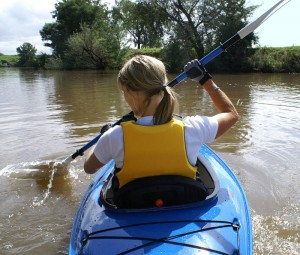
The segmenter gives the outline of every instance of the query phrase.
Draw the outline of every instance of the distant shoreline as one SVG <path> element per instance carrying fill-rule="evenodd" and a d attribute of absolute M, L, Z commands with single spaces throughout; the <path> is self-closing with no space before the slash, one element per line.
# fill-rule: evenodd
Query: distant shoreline
<path fill-rule="evenodd" d="M 243 72 L 251 72 L 274 73 L 300 73 L 300 46 L 292 46 L 288 47 L 259 47 L 251 49 L 252 53 L 248 58 L 249 67 L 244 68 Z M 0 67 L 21 67 L 18 64 L 20 57 L 17 55 L 5 55 L 0 53 Z M 26 68 L 58 69 L 62 70 L 63 68 L 59 65 L 55 65 L 55 58 L 51 55 L 46 55 L 48 60 L 44 61 L 44 65 L 37 63 L 35 66 L 26 66 Z M 156 49 L 155 56 L 160 55 L 161 49 Z M 130 49 L 132 55 L 135 52 L 142 54 L 138 50 Z M 44 56 L 36 54 L 37 61 Z M 97 69 L 95 68 L 86 68 L 82 67 L 76 69 Z M 213 72 L 215 71 L 213 65 L 210 70 Z M 143 53 L 151 55 L 151 51 Z M 219 61 L 216 58 L 215 62 Z M 112 70 L 105 70 L 108 71 L 114 71 Z"/>

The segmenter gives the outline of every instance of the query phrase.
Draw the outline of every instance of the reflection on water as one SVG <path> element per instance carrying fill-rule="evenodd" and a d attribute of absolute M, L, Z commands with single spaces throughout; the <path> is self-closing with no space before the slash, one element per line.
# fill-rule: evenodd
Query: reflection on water
<path fill-rule="evenodd" d="M 5 254 L 44 254 L 45 250 L 50 254 L 66 254 L 72 222 L 81 197 L 92 178 L 82 173 L 82 159 L 77 159 L 68 166 L 69 174 L 53 175 L 53 167 L 47 170 L 35 162 L 52 162 L 66 157 L 97 135 L 102 124 L 115 121 L 129 110 L 118 90 L 115 73 L 106 74 L 95 71 L 46 71 L 42 72 L 4 68 L 0 70 L 0 137 L 3 147 L 0 154 L 0 201 L 1 205 L 0 222 L 0 251 Z M 211 145 L 235 172 L 241 181 L 247 194 L 252 211 L 255 239 L 254 246 L 256 254 L 299 254 L 299 174 L 300 136 L 299 132 L 300 106 L 300 74 L 240 74 L 238 75 L 214 75 L 215 81 L 232 99 L 240 115 L 240 120 L 235 127 Z M 180 100 L 179 113 L 183 115 L 213 115 L 216 111 L 208 96 L 200 86 L 185 81 L 175 88 Z"/>

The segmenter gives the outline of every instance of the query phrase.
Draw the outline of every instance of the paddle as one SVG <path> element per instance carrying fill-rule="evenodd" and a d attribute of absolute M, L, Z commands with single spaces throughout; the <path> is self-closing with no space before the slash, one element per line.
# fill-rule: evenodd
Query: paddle
<path fill-rule="evenodd" d="M 218 47 L 199 60 L 198 61 L 203 65 L 205 65 L 222 53 L 227 49 L 238 41 L 242 39 L 252 32 L 258 27 L 266 20 L 278 10 L 291 0 L 281 0 L 267 11 L 255 20 L 247 25 L 226 41 Z M 105 128 L 101 130 L 100 134 L 88 143 L 71 155 L 61 162 L 64 165 L 69 164 L 71 161 L 80 155 L 83 155 L 84 152 L 96 143 L 106 130 Z M 188 77 L 185 72 L 184 72 L 179 75 L 173 80 L 168 83 L 167 86 L 173 87 Z M 118 125 L 123 121 L 133 118 L 133 114 L 132 112 L 122 117 L 123 118 L 119 120 L 110 126 Z"/>

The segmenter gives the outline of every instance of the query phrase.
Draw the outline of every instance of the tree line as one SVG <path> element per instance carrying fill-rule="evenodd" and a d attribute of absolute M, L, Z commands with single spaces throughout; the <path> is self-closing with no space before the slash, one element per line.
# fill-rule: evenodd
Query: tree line
<path fill-rule="evenodd" d="M 113 6 L 109 6 L 100 0 L 61 0 L 55 4 L 55 10 L 51 13 L 54 20 L 52 23 L 46 23 L 40 31 L 40 34 L 45 46 L 52 49 L 52 55 L 42 54 L 35 58 L 36 50 L 30 43 L 25 43 L 17 49 L 20 58 L 19 65 L 34 65 L 50 68 L 63 68 L 67 69 L 82 68 L 111 69 L 119 69 L 128 58 L 135 54 L 146 54 L 156 56 L 165 62 L 169 72 L 175 72 L 182 71 L 183 64 L 192 59 L 199 59 L 225 41 L 246 25 L 257 6 L 246 6 L 246 0 L 136 0 L 117 0 Z M 217 72 L 244 72 L 257 70 L 253 63 L 259 64 L 257 49 L 252 48 L 259 39 L 252 33 L 230 48 L 226 54 L 222 54 L 215 60 L 208 64 L 210 70 Z"/>
<path fill-rule="evenodd" d="M 53 54 L 65 68 L 95 67 L 99 69 L 112 68 L 119 68 L 123 63 L 124 58 L 128 51 L 133 46 L 140 50 L 150 48 L 163 49 L 161 56 L 171 72 L 177 72 L 188 60 L 201 57 L 234 34 L 248 23 L 248 19 L 257 6 L 246 7 L 245 0 L 207 0 L 203 1 L 195 0 L 139 0 L 135 1 L 129 0 L 122 0 L 116 1 L 114 6 L 110 8 L 98 0 L 64 0 L 55 4 L 55 9 L 52 13 L 55 22 L 45 24 L 40 33 L 45 45 L 53 49 Z M 242 66 L 247 66 L 246 59 L 248 50 L 257 39 L 254 34 L 251 34 L 230 51 L 230 56 L 221 57 L 219 66 L 215 66 L 216 69 L 236 71 Z M 233 58 L 233 56 L 239 56 L 238 60 Z"/>

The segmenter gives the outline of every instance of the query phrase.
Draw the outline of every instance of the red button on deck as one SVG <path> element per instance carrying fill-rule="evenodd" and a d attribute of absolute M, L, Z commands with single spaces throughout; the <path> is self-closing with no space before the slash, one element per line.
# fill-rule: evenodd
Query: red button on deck
<path fill-rule="evenodd" d="M 162 199 L 158 199 L 155 201 L 155 205 L 158 207 L 162 207 L 164 203 Z"/>

